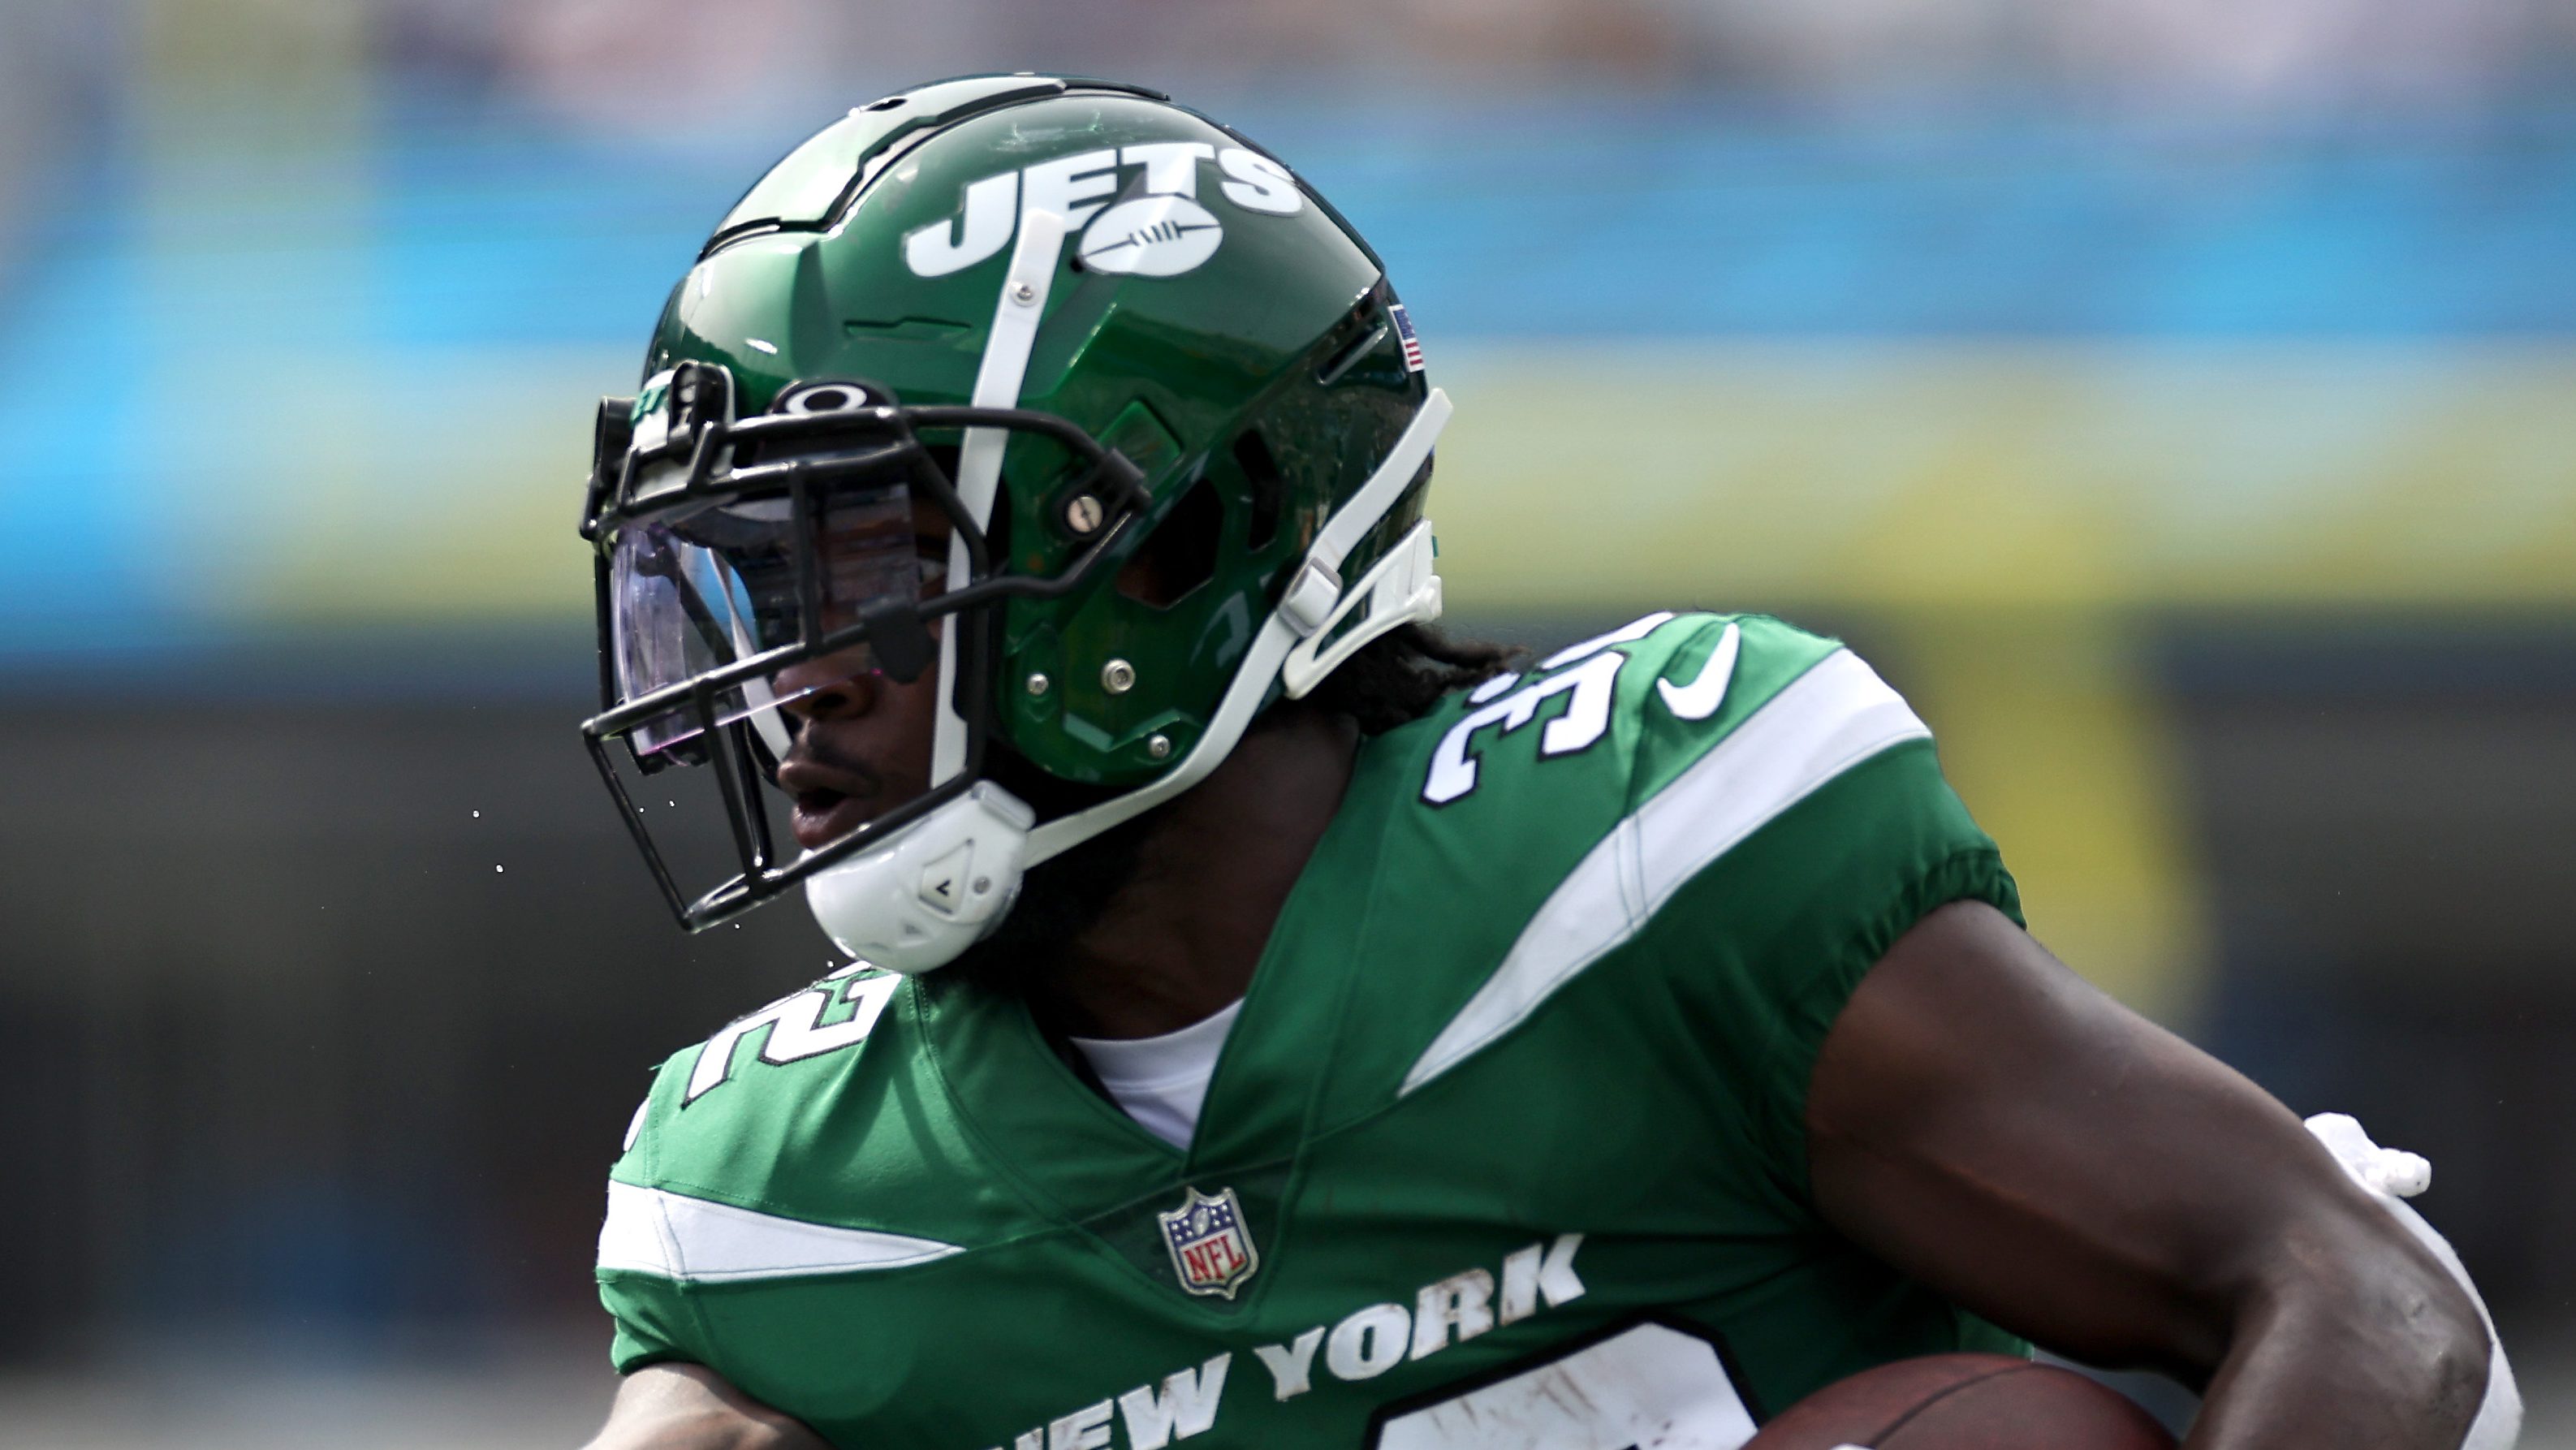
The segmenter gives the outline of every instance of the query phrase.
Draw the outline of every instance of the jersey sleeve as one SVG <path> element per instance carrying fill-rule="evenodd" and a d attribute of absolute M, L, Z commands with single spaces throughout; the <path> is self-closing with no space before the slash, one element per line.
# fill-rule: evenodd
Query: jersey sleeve
<path fill-rule="evenodd" d="M 600 1296 L 612 1319 L 611 1363 L 618 1374 L 625 1375 L 655 1363 L 670 1361 L 694 1362 L 699 1358 L 678 1343 L 677 1326 L 670 1323 L 665 1311 L 679 1306 L 661 1302 L 668 1296 L 638 1291 L 636 1284 L 601 1276 Z"/>
<path fill-rule="evenodd" d="M 1997 850 L 1942 775 L 1930 731 L 1899 695 L 1852 652 L 1771 619 L 1710 620 L 1662 660 L 1651 691 L 1638 701 L 1632 813 L 1640 892 L 1654 908 L 1639 945 L 1663 965 L 1684 1021 L 1782 1189 L 1809 1203 L 1804 1117 L 1807 1083 L 1826 1032 L 1866 972 L 1916 921 L 1943 904 L 1982 900 L 2021 921 L 2018 891 Z M 1711 703 L 1709 679 L 1722 668 L 1731 698 Z"/>
<path fill-rule="evenodd" d="M 670 1063 L 664 1063 L 654 1091 L 638 1109 L 610 1175 L 595 1270 L 600 1298 L 612 1321 L 611 1362 L 620 1376 L 662 1361 L 704 1362 L 705 1353 L 697 1346 L 695 1311 L 675 1281 L 647 1267 L 664 1258 L 649 1192 L 650 1166 L 656 1153 L 656 1099 L 671 1077 Z"/>

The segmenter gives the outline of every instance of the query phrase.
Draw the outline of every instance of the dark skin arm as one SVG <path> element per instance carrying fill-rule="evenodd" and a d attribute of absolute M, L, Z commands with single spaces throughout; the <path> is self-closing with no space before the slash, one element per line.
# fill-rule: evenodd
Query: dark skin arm
<path fill-rule="evenodd" d="M 713 1371 L 697 1365 L 666 1363 L 639 1368 L 622 1381 L 607 1422 L 584 1450 L 827 1450 L 826 1442 L 799 1421 L 749 1399 Z"/>
<path fill-rule="evenodd" d="M 1956 903 L 1926 916 L 1865 977 L 1827 1036 L 1812 1077 L 1807 1116 L 1813 1190 L 1825 1220 L 1860 1245 L 1990 1321 L 2084 1362 L 2159 1369 L 2206 1393 L 2186 1450 L 2267 1450 L 2330 1445 L 2343 1450 L 2455 1450 L 2475 1413 L 2487 1379 L 2487 1337 L 2466 1293 L 2279 1103 L 2248 1080 L 2083 983 L 2001 913 L 1980 903 Z"/>

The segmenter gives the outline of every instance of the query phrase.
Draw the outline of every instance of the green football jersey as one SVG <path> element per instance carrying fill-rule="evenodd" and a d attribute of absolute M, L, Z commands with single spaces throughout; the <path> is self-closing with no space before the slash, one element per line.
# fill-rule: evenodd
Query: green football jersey
<path fill-rule="evenodd" d="M 1821 1039 L 1864 971 L 1920 916 L 1953 899 L 2019 909 L 1999 855 L 1940 776 L 1928 731 L 1898 695 L 1838 645 L 1761 616 L 1654 615 L 1467 693 L 1362 747 L 1346 797 L 1281 911 L 1184 1152 L 1145 1131 L 1071 1071 L 1019 1001 L 982 987 L 850 969 L 745 1017 L 665 1063 L 613 1172 L 598 1269 L 621 1372 L 665 1359 L 700 1363 L 839 1444 L 869 1450 L 1153 1450 L 1187 1438 L 1213 1445 L 1581 1450 L 1739 1446 L 1765 1417 L 1825 1383 L 1893 1357 L 2023 1347 L 1840 1239 L 1815 1213 L 1804 1154 L 1803 1094 Z"/>

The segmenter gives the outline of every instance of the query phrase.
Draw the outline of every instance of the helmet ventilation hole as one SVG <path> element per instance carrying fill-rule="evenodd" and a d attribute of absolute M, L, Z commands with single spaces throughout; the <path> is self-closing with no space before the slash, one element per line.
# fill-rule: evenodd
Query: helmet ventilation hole
<path fill-rule="evenodd" d="M 1213 486 L 1203 476 L 1178 500 L 1120 570 L 1116 586 L 1120 594 L 1152 607 L 1170 607 L 1215 576 L 1225 512 Z"/>
<path fill-rule="evenodd" d="M 1260 432 L 1249 429 L 1237 436 L 1232 446 L 1234 459 L 1249 484 L 1249 518 L 1246 542 L 1247 550 L 1257 552 L 1267 547 L 1276 536 L 1279 525 L 1283 491 L 1281 473 Z"/>

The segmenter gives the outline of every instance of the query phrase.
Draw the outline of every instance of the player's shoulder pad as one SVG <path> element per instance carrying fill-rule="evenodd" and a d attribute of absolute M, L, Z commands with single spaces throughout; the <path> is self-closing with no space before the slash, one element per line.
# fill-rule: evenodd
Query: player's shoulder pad
<path fill-rule="evenodd" d="M 1693 951 L 1649 956 L 1701 980 L 1715 956 L 1779 937 L 1777 911 L 1817 902 L 1835 919 L 1815 928 L 1825 940 L 1850 936 L 1840 902 L 1880 901 L 1972 835 L 1939 776 L 1922 720 L 1863 661 L 1836 642 L 1761 615 L 1654 614 L 1541 659 L 1530 670 L 1489 683 L 1425 721 L 1415 743 L 1425 808 L 1406 815 L 1372 864 L 1416 901 L 1473 900 L 1474 911 L 1439 915 L 1443 944 L 1422 943 L 1417 954 L 1469 964 L 1482 978 L 1409 1070 L 1400 1091 L 1414 1090 L 1517 1027 L 1560 987 L 1647 931 L 1714 861 L 1755 844 L 1725 889 L 1750 896 L 1694 906 Z M 1795 820 L 1791 836 L 1769 828 Z"/>
<path fill-rule="evenodd" d="M 628 1127 L 615 1175 L 641 1182 L 710 1158 L 739 1159 L 741 1146 L 761 1141 L 786 1150 L 791 1135 L 817 1127 L 817 1094 L 853 1086 L 852 1078 L 884 1076 L 883 1072 L 855 1073 L 872 1038 L 898 1036 L 905 977 L 854 963 L 731 1021 L 701 1043 L 677 1052 L 658 1067 L 652 1087 Z M 873 1055 L 879 1059 L 902 1057 L 900 1049 L 890 1047 Z"/>
<path fill-rule="evenodd" d="M 1545 655 L 1525 669 L 1489 679 L 1425 723 L 1440 733 L 1426 764 L 1421 799 L 1442 808 L 1486 794 L 1496 806 L 1542 781 L 1569 784 L 1579 771 L 1586 791 L 1632 804 L 1669 778 L 1669 771 L 1729 734 L 1797 679 L 1843 652 L 1839 643 L 1768 616 L 1657 612 Z M 1537 725 L 1535 748 L 1504 749 L 1506 738 Z M 1562 763 L 1589 756 L 1575 771 Z"/>
<path fill-rule="evenodd" d="M 639 1275 L 648 1280 L 739 1281 L 903 1266 L 939 1258 L 1007 1234 L 980 1205 L 972 1147 L 927 1081 L 936 1073 L 919 1046 L 915 983 L 892 974 L 853 966 L 745 1015 L 665 1062 L 611 1172 L 598 1263 L 601 1276 Z"/>

